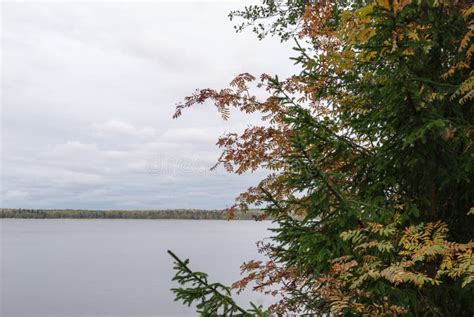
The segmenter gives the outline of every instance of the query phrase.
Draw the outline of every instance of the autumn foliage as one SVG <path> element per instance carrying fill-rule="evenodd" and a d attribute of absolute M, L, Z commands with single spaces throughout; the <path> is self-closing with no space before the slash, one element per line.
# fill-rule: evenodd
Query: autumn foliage
<path fill-rule="evenodd" d="M 296 41 L 294 61 L 301 67 L 300 73 L 284 80 L 264 74 L 258 78 L 248 74 L 238 75 L 225 90 L 199 89 L 177 106 L 175 117 L 179 117 L 184 109 L 197 104 L 213 103 L 224 119 L 228 119 L 231 107 L 246 113 L 261 113 L 263 125 L 250 127 L 240 134 L 231 133 L 221 137 L 216 144 L 223 149 L 218 161 L 228 172 L 241 173 L 264 169 L 269 171 L 268 177 L 239 196 L 229 213 L 259 205 L 278 225 L 271 243 L 260 244 L 260 250 L 268 256 L 268 262 L 252 261 L 242 264 L 243 278 L 232 286 L 238 291 L 250 285 L 256 290 L 275 296 L 275 304 L 265 309 L 255 307 L 245 313 L 238 309 L 235 314 L 262 315 L 326 314 L 345 315 L 447 315 L 472 316 L 474 312 L 474 214 L 474 176 L 473 127 L 474 75 L 472 65 L 474 50 L 474 7 L 469 1 L 431 0 L 378 0 L 374 1 L 264 1 L 263 6 L 251 6 L 230 15 L 244 19 L 238 30 L 251 26 L 260 38 L 271 34 Z M 201 313 L 219 314 L 219 306 L 206 311 L 207 295 L 201 294 Z M 269 97 L 261 100 L 251 93 L 255 89 L 264 89 Z"/>

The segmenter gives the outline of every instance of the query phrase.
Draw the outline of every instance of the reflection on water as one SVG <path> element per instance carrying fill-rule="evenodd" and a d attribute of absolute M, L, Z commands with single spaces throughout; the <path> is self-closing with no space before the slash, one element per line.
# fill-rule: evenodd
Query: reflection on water
<path fill-rule="evenodd" d="M 229 285 L 239 278 L 239 265 L 246 260 L 259 258 L 255 242 L 271 235 L 265 228 L 271 226 L 271 222 L 192 220 L 36 220 L 2 219 L 0 223 L 0 264 L 1 268 L 0 283 L 0 315 L 4 317 L 43 317 L 160 316 L 195 316 L 193 310 L 173 301 L 173 294 L 168 290 L 176 285 L 171 282 L 173 274 L 171 259 L 165 251 L 171 248 L 178 256 L 191 259 L 191 268 L 208 272 L 212 281 L 219 281 Z M 238 303 L 245 303 L 250 299 L 259 304 L 269 303 L 261 294 L 252 294 L 248 292 L 239 297 Z"/>

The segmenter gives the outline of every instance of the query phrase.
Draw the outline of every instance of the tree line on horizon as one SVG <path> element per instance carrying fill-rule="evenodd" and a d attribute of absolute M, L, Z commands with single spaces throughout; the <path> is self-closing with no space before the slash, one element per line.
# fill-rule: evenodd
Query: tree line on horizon
<path fill-rule="evenodd" d="M 14 208 L 2 208 L 0 211 L 0 218 L 46 219 L 182 219 L 205 220 L 225 220 L 229 218 L 226 210 L 211 210 L 189 209 L 144 210 L 92 210 L 70 209 L 36 209 Z M 237 212 L 233 219 L 240 220 L 252 220 L 258 218 L 260 212 L 257 210 L 251 210 L 247 212 Z"/>

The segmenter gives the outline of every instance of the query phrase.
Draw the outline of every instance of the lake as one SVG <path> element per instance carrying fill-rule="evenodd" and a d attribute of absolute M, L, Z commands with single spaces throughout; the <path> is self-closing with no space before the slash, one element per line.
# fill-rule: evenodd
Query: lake
<path fill-rule="evenodd" d="M 169 289 L 177 285 L 170 281 L 174 273 L 172 260 L 165 250 L 172 249 L 180 258 L 190 258 L 190 268 L 209 273 L 209 280 L 222 282 L 228 285 L 239 279 L 240 265 L 243 261 L 260 258 L 255 242 L 271 235 L 267 228 L 271 226 L 271 222 L 202 220 L 132 220 L 0 219 L 0 264 L 1 268 L 0 283 L 0 315 L 4 317 L 40 317 L 165 316 L 195 316 L 194 310 L 174 301 L 174 296 Z M 250 299 L 259 304 L 268 304 L 269 300 L 260 294 L 248 292 L 239 296 L 238 303 L 245 303 Z"/>

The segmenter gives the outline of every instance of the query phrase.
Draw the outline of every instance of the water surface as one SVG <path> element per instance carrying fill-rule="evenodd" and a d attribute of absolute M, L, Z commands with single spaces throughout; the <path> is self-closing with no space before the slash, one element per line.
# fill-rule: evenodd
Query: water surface
<path fill-rule="evenodd" d="M 0 299 L 0 315 L 4 317 L 60 317 L 145 316 L 195 316 L 193 310 L 174 302 L 170 288 L 176 286 L 170 281 L 173 275 L 172 260 L 166 252 L 167 248 L 173 250 L 179 257 L 191 259 L 191 268 L 208 272 L 212 281 L 219 281 L 229 285 L 239 278 L 239 266 L 245 260 L 259 258 L 255 242 L 272 234 L 265 229 L 270 226 L 270 222 L 201 220 L 81 220 L 1 219 L 0 224 Z M 269 302 L 262 295 L 245 293 L 238 301 L 243 303 L 250 299 L 260 304 Z"/>

